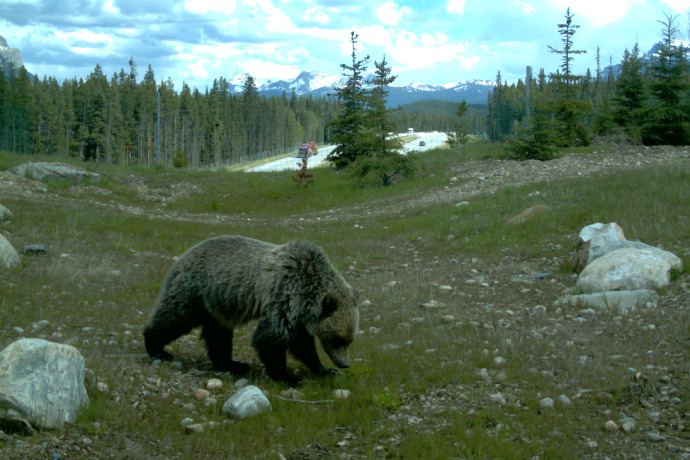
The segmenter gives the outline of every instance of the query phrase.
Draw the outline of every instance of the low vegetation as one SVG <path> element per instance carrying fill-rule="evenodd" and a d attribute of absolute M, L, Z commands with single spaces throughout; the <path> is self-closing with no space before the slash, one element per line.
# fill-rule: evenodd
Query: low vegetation
<path fill-rule="evenodd" d="M 18 249 L 37 242 L 50 245 L 46 256 L 24 256 L 21 269 L 0 272 L 0 348 L 25 335 L 75 345 L 86 358 L 90 406 L 74 425 L 30 437 L 0 432 L 0 454 L 7 459 L 30 458 L 291 458 L 682 458 L 689 453 L 688 419 L 690 395 L 687 343 L 690 306 L 687 275 L 681 273 L 663 293 L 660 306 L 628 313 L 554 307 L 553 303 L 575 280 L 568 262 L 580 227 L 595 222 L 617 222 L 630 238 L 662 246 L 690 262 L 690 227 L 687 150 L 684 162 L 640 168 L 634 165 L 650 153 L 611 146 L 595 154 L 592 147 L 580 149 L 581 168 L 566 179 L 538 176 L 539 161 L 528 178 L 503 173 L 504 186 L 459 202 L 426 201 L 422 198 L 491 180 L 498 167 L 509 168 L 519 163 L 497 159 L 496 144 L 468 145 L 459 150 L 437 150 L 417 157 L 423 174 L 393 187 L 369 187 L 332 168 L 320 169 L 307 187 L 294 182 L 294 171 L 263 173 L 101 166 L 102 182 L 95 185 L 49 183 L 47 193 L 3 189 L 0 203 L 13 211 L 13 220 L 0 223 L 0 231 Z M 235 389 L 232 375 L 213 372 L 195 332 L 170 346 L 179 361 L 151 367 L 140 336 L 163 277 L 175 256 L 202 239 L 221 234 L 241 234 L 276 242 L 300 238 L 318 243 L 361 294 L 361 334 L 352 347 L 353 366 L 341 375 L 325 379 L 310 377 L 295 360 L 289 366 L 306 375 L 295 400 L 284 385 L 267 379 L 249 343 L 254 323 L 235 332 L 237 356 L 253 366 L 248 379 L 268 393 L 273 412 L 240 421 L 230 420 L 219 409 Z M 551 210 L 513 227 L 503 222 L 534 204 L 546 204 Z M 212 378 L 221 378 L 225 387 L 212 393 L 216 403 L 197 400 L 194 392 Z M 12 180 L 6 169 L 26 160 L 27 156 L 0 155 L 0 183 Z M 610 166 L 605 173 L 590 177 L 588 155 Z M 187 433 L 181 422 L 188 417 L 205 426 L 201 433 Z M 350 390 L 349 399 L 334 398 L 335 389 Z M 636 426 L 629 433 L 620 428 L 627 418 Z M 545 397 L 556 401 L 553 409 L 541 404 Z M 571 150 L 555 152 L 559 158 L 575 155 Z M 546 279 L 533 279 L 530 275 L 547 272 Z M 479 178 L 464 171 L 483 171 Z M 607 420 L 618 427 L 607 432 Z"/>

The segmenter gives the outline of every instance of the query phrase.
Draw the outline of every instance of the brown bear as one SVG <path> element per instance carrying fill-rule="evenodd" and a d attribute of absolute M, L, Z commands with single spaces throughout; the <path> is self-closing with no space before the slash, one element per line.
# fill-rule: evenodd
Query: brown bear
<path fill-rule="evenodd" d="M 288 373 L 286 362 L 287 350 L 316 374 L 338 373 L 337 369 L 328 369 L 319 361 L 314 338 L 318 337 L 324 350 L 336 366 L 346 369 L 349 365 L 348 350 L 358 331 L 359 316 L 356 292 L 335 269 L 319 247 L 305 241 L 291 241 L 281 246 L 242 236 L 222 236 L 206 240 L 189 249 L 173 264 L 164 281 L 152 316 L 144 331 L 146 349 L 150 358 L 171 359 L 171 355 L 163 349 L 167 344 L 199 326 L 214 368 L 240 375 L 250 370 L 248 365 L 232 359 L 233 329 L 254 319 L 260 320 L 251 341 L 270 378 L 295 384 L 297 380 Z"/>

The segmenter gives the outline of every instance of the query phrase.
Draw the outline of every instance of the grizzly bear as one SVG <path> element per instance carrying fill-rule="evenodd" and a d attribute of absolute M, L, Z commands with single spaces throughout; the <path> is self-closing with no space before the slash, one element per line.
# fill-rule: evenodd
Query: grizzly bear
<path fill-rule="evenodd" d="M 146 351 L 150 357 L 168 360 L 172 357 L 163 347 L 200 325 L 210 360 L 215 369 L 242 375 L 250 369 L 247 364 L 233 360 L 233 329 L 254 319 L 259 320 L 251 342 L 271 379 L 293 383 L 298 381 L 287 372 L 286 355 L 287 350 L 312 372 L 319 375 L 340 372 L 322 366 L 315 345 L 315 336 L 319 339 L 323 349 L 337 367 L 349 368 L 348 350 L 358 331 L 359 317 L 356 292 L 336 270 L 320 248 L 308 242 L 294 241 L 279 245 L 241 236 L 221 236 L 206 240 L 189 249 L 175 262 L 166 276 L 151 318 L 144 331 Z"/>

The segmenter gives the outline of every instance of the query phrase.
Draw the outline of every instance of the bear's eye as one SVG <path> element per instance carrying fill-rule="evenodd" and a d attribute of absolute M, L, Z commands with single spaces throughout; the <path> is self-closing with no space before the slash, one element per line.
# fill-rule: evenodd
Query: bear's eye
<path fill-rule="evenodd" d="M 333 336 L 329 341 L 331 347 L 336 348 L 340 348 L 345 347 L 350 344 L 349 343 L 346 339 L 343 338 L 338 336 Z"/>
<path fill-rule="evenodd" d="M 338 306 L 338 302 L 333 296 L 327 295 L 322 302 L 322 316 L 325 317 L 330 315 L 336 310 Z"/>

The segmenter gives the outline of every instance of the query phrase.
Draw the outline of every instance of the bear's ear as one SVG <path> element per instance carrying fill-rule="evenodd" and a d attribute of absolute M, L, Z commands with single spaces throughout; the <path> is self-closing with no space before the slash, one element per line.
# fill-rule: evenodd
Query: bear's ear
<path fill-rule="evenodd" d="M 338 302 L 336 298 L 331 294 L 327 294 L 322 301 L 322 312 L 321 316 L 325 318 L 331 315 L 338 307 Z"/>

